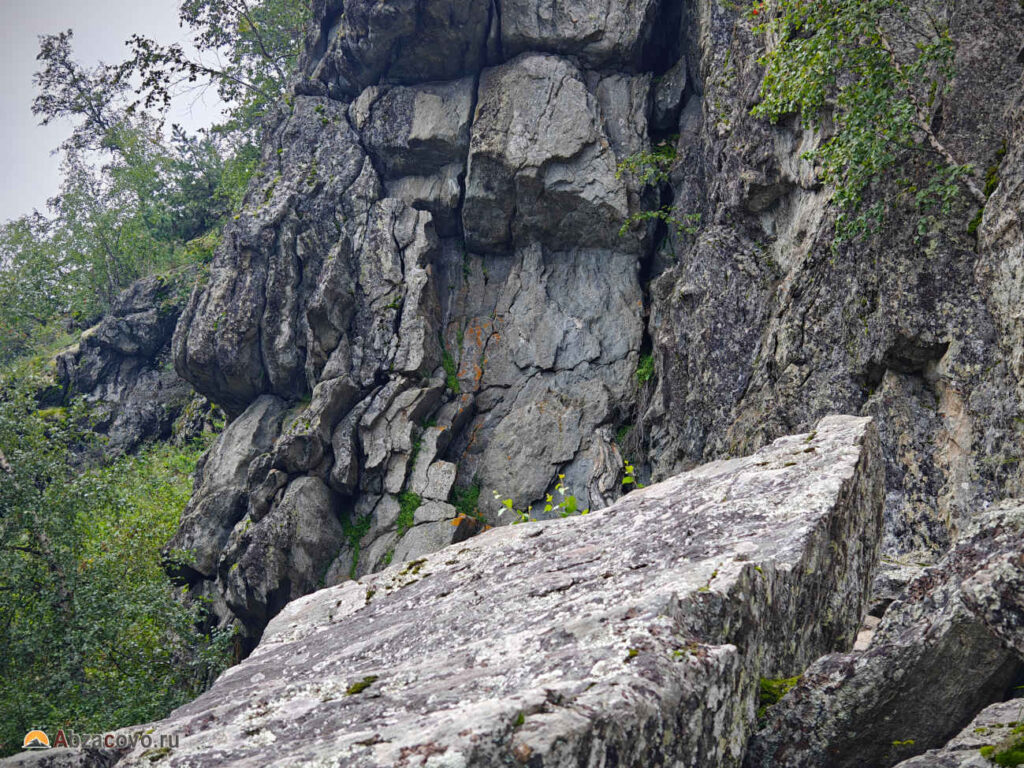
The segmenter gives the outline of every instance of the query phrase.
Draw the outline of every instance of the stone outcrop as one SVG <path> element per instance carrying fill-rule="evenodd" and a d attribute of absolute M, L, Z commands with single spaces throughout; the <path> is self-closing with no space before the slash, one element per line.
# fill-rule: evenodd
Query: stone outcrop
<path fill-rule="evenodd" d="M 888 471 L 884 546 L 889 557 L 933 564 L 978 507 L 1021 490 L 1019 447 L 1024 435 L 1020 277 L 1020 77 L 1018 30 L 1024 10 L 1010 0 L 984 1 L 941 11 L 957 49 L 957 74 L 934 107 L 936 136 L 962 161 L 986 170 L 992 194 L 976 229 L 967 227 L 976 212 L 967 194 L 922 231 L 918 215 L 901 207 L 874 238 L 831 249 L 834 211 L 804 156 L 821 138 L 788 120 L 775 127 L 753 118 L 762 71 L 756 62 L 765 42 L 752 31 L 756 20 L 735 3 L 580 0 L 316 0 L 314 25 L 293 92 L 271 120 L 260 171 L 238 220 L 228 224 L 206 283 L 194 292 L 175 333 L 174 360 L 180 374 L 213 401 L 238 417 L 266 395 L 279 398 L 289 410 L 289 429 L 253 458 L 215 570 L 190 583 L 221 605 L 230 589 L 252 606 L 244 616 L 225 608 L 221 618 L 243 618 L 252 637 L 277 606 L 262 603 L 270 594 L 297 594 L 296 584 L 330 583 L 384 567 L 395 555 L 416 550 L 395 522 L 402 507 L 422 506 L 420 540 L 437 546 L 499 521 L 493 490 L 523 506 L 542 501 L 562 476 L 583 507 L 600 508 L 616 500 L 624 459 L 655 480 L 721 456 L 744 455 L 831 412 L 872 415 L 879 425 Z M 336 516 L 346 534 L 327 526 L 325 573 L 305 573 L 296 581 L 246 567 L 251 546 L 278 548 L 286 560 L 289 538 L 245 533 L 267 518 L 300 480 L 304 498 L 321 500 L 319 519 Z M 677 154 L 667 179 L 644 186 L 620 165 L 663 142 Z M 892 599 L 908 575 L 892 567 L 879 583 L 880 598 Z M 653 355 L 655 380 L 638 388 L 634 375 L 642 355 Z M 634 218 L 668 205 L 670 222 L 637 224 Z M 190 513 L 179 539 L 198 541 L 198 518 Z M 461 511 L 479 515 L 472 529 L 451 525 Z M 306 477 L 326 487 L 309 497 Z M 231 479 L 204 478 L 210 489 Z"/>
<path fill-rule="evenodd" d="M 56 378 L 63 390 L 64 397 L 84 397 L 97 421 L 95 429 L 106 437 L 104 451 L 109 457 L 131 452 L 144 442 L 173 439 L 184 440 L 195 436 L 210 424 L 210 405 L 204 398 L 196 396 L 191 386 L 174 372 L 170 353 L 171 341 L 177 321 L 196 279 L 195 270 L 182 270 L 171 274 L 152 276 L 138 280 L 121 293 L 99 323 L 83 332 L 78 343 L 56 357 Z"/>
<path fill-rule="evenodd" d="M 824 656 L 809 667 L 793 690 L 769 711 L 765 725 L 751 741 L 746 768 L 884 768 L 911 754 L 939 746 L 982 708 L 1010 693 L 1024 665 L 1021 654 L 1008 647 L 989 629 L 1018 638 L 1020 593 L 1002 591 L 1008 561 L 1019 563 L 1024 539 L 1024 504 L 1010 501 L 978 514 L 948 556 L 909 585 L 902 597 L 890 606 L 865 652 Z"/>
<path fill-rule="evenodd" d="M 821 139 L 792 120 L 772 126 L 749 115 L 757 100 L 762 74 L 756 60 L 765 40 L 751 31 L 757 21 L 728 3 L 689 3 L 683 32 L 694 92 L 683 110 L 672 180 L 674 218 L 701 215 L 698 234 L 669 232 L 676 259 L 654 283 L 650 328 L 658 372 L 658 390 L 646 415 L 649 455 L 656 477 L 725 454 L 742 455 L 780 434 L 808 427 L 824 414 L 836 411 L 874 416 L 878 424 L 887 460 L 886 553 L 932 563 L 949 547 L 957 529 L 988 502 L 1021 492 L 1020 447 L 1022 436 L 1020 290 L 1022 163 L 1020 33 L 1024 9 L 1009 0 L 985 0 L 967 5 L 934 4 L 942 24 L 947 22 L 956 48 L 956 77 L 935 106 L 935 134 L 957 157 L 988 173 L 992 193 L 975 236 L 968 226 L 978 209 L 967 192 L 942 221 L 927 221 L 921 236 L 917 211 L 895 204 L 878 235 L 831 252 L 833 212 L 810 164 L 800 158 Z"/>
<path fill-rule="evenodd" d="M 212 453 L 231 453 L 229 462 L 211 461 L 169 553 L 177 575 L 211 598 L 221 619 L 240 619 L 252 638 L 286 601 L 315 587 L 377 570 L 399 556 L 425 553 L 499 522 L 495 489 L 523 506 L 542 501 L 562 476 L 582 507 L 600 508 L 618 498 L 624 461 L 614 433 L 633 416 L 645 307 L 639 267 L 646 239 L 619 230 L 644 201 L 618 163 L 649 146 L 651 70 L 666 52 L 664 20 L 679 20 L 653 0 L 604 9 L 566 8 L 536 17 L 527 3 L 496 5 L 427 0 L 383 4 L 361 0 L 350 4 L 320 3 L 301 78 L 267 138 L 261 170 L 240 217 L 228 226 L 206 283 L 196 289 L 177 327 L 173 351 L 178 372 L 240 422 Z M 266 398 L 275 398 L 284 415 L 278 434 L 264 441 Z M 300 517 L 311 537 L 296 560 L 293 530 Z M 677 112 L 685 75 L 675 96 L 661 94 L 660 116 Z M 239 465 L 230 443 L 259 445 Z M 622 71 L 607 68 L 622 56 Z"/>
<path fill-rule="evenodd" d="M 965 728 L 941 749 L 931 750 L 924 754 L 897 764 L 899 768 L 990 768 L 994 765 L 1013 765 L 1006 762 L 997 763 L 991 760 L 1003 751 L 1015 747 L 1019 749 L 1024 748 L 1024 736 L 1020 730 L 1024 722 L 1024 699 L 1013 699 L 988 706 Z"/>
<path fill-rule="evenodd" d="M 738 766 L 753 722 L 759 676 L 792 675 L 824 650 L 849 647 L 866 608 L 880 530 L 884 491 L 883 468 L 876 432 L 869 419 L 830 417 L 811 434 L 784 438 L 748 458 L 714 463 L 637 492 L 602 511 L 567 519 L 498 528 L 459 545 L 293 601 L 273 620 L 250 658 L 223 674 L 210 691 L 144 732 L 181 734 L 179 747 L 161 752 L 162 766 L 290 765 L 576 765 L 580 764 Z M 153 755 L 140 746 L 119 758 L 119 766 L 148 765 Z"/>

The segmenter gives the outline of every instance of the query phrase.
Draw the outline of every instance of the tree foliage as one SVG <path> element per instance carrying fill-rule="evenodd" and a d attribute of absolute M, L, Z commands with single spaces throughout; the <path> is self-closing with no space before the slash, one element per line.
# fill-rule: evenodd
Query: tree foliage
<path fill-rule="evenodd" d="M 0 226 L 0 361 L 27 351 L 33 335 L 62 316 L 81 326 L 94 322 L 121 290 L 140 276 L 177 267 L 185 262 L 208 259 L 228 216 L 238 208 L 259 159 L 259 133 L 262 116 L 282 95 L 296 65 L 311 7 L 305 0 L 182 0 L 180 21 L 191 33 L 199 56 L 192 59 L 181 45 L 165 46 L 137 35 L 130 40 L 132 57 L 118 64 L 85 65 L 75 59 L 71 29 L 41 37 L 33 111 L 43 124 L 70 121 L 73 133 L 60 147 L 63 180 L 60 191 L 49 203 L 48 215 L 36 213 Z M 193 135 L 178 126 L 164 127 L 164 115 L 172 97 L 192 89 L 213 87 L 226 105 L 224 122 Z"/>
<path fill-rule="evenodd" d="M 160 569 L 159 550 L 174 530 L 191 489 L 191 474 L 202 448 L 197 446 L 182 450 L 164 446 L 104 468 L 86 468 L 81 463 L 83 448 L 89 441 L 87 413 L 82 405 L 39 411 L 33 395 L 26 387 L 6 388 L 0 406 L 0 576 L 0 710 L 6 714 L 0 728 L 0 752 L 19 749 L 21 737 L 30 727 L 71 725 L 80 732 L 99 732 L 159 717 L 200 692 L 226 663 L 227 636 L 195 632 L 200 606 L 183 602 Z"/>
<path fill-rule="evenodd" d="M 887 203 L 872 192 L 881 180 L 889 180 L 923 212 L 948 212 L 963 186 L 983 204 L 984 198 L 973 180 L 971 165 L 958 161 L 937 137 L 936 126 L 954 69 L 954 45 L 946 21 L 928 8 L 927 2 L 914 3 L 903 0 L 772 0 L 755 4 L 752 13 L 769 46 L 761 61 L 765 69 L 760 100 L 752 114 L 776 122 L 791 114 L 799 114 L 806 126 L 822 131 L 820 147 L 806 156 L 820 167 L 822 179 L 834 189 L 833 200 L 838 209 L 837 232 L 838 241 L 872 231 L 882 219 Z M 907 169 L 912 166 L 924 169 L 925 180 Z"/>
<path fill-rule="evenodd" d="M 225 220 L 239 204 L 258 159 L 261 116 L 281 97 L 294 69 L 310 10 L 306 0 L 182 0 L 179 14 L 204 59 L 190 60 L 182 48 L 133 37 L 132 59 L 123 63 L 86 65 L 75 59 L 71 30 L 41 38 L 34 110 L 41 123 L 71 122 L 72 136 L 59 147 L 63 180 L 45 215 L 37 212 L 0 225 L 0 476 L 0 700 L 0 752 L 15 751 L 29 727 L 70 725 L 79 732 L 107 730 L 157 718 L 200 692 L 224 663 L 228 638 L 206 631 L 202 604 L 185 601 L 160 568 L 160 549 L 172 535 L 191 490 L 191 475 L 202 448 L 156 447 L 106 466 L 98 462 L 87 408 L 81 404 L 40 410 L 39 398 L 49 384 L 36 379 L 37 363 L 69 340 L 65 329 L 93 324 L 121 290 L 138 277 L 210 257 Z M 168 98 L 190 87 L 214 87 L 226 104 L 225 121 L 195 135 L 164 123 Z"/>
<path fill-rule="evenodd" d="M 179 13 L 181 26 L 192 31 L 192 42 L 199 55 L 189 54 L 181 44 L 163 45 L 137 34 L 129 42 L 134 55 L 117 70 L 120 81 L 134 74 L 141 76 L 140 104 L 147 108 L 165 109 L 175 96 L 196 88 L 215 87 L 221 99 L 230 106 L 227 121 L 216 129 L 223 133 L 235 134 L 240 144 L 257 142 L 261 117 L 282 95 L 296 67 L 311 14 L 311 4 L 306 0 L 265 0 L 261 2 L 246 0 L 182 0 Z"/>

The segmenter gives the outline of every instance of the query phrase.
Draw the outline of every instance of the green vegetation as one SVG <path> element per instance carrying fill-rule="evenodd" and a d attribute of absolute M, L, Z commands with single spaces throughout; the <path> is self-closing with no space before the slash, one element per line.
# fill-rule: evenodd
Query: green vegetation
<path fill-rule="evenodd" d="M 463 516 L 480 519 L 481 515 L 478 508 L 481 485 L 479 481 L 475 480 L 473 484 L 465 488 L 453 487 L 449 501 L 456 509 L 459 514 Z"/>
<path fill-rule="evenodd" d="M 657 185 L 668 181 L 671 169 L 677 157 L 676 146 L 679 137 L 676 135 L 660 142 L 649 151 L 642 151 L 627 157 L 618 163 L 615 177 L 620 180 L 623 175 L 628 174 L 642 187 Z"/>
<path fill-rule="evenodd" d="M 85 66 L 74 58 L 72 30 L 41 37 L 33 112 L 44 125 L 55 121 L 73 124 L 72 136 L 60 146 L 63 181 L 46 212 L 35 212 L 0 225 L 0 363 L 14 359 L 35 346 L 35 337 L 61 321 L 83 329 L 94 323 L 120 291 L 137 278 L 188 264 L 210 262 L 224 223 L 238 209 L 259 160 L 259 134 L 263 115 L 277 103 L 296 65 L 311 7 L 306 0 L 181 0 L 180 23 L 191 36 L 200 58 L 191 60 L 180 45 L 164 46 L 137 36 L 131 40 L 131 59 L 116 65 Z M 165 129 L 164 116 L 171 97 L 204 87 L 214 87 L 227 105 L 224 122 L 192 136 L 176 125 Z"/>
<path fill-rule="evenodd" d="M 768 708 L 777 703 L 794 687 L 799 683 L 801 675 L 789 678 L 775 679 L 761 678 L 759 689 L 759 706 L 757 712 L 758 721 L 764 721 Z"/>
<path fill-rule="evenodd" d="M 5 458 L 0 471 L 0 645 L 5 649 L 0 664 L 0 708 L 6 715 L 0 726 L 0 754 L 19 750 L 22 736 L 32 726 L 70 724 L 79 731 L 103 731 L 158 718 L 201 692 L 228 663 L 229 634 L 195 630 L 205 620 L 202 604 L 185 602 L 161 569 L 161 548 L 172 535 L 191 491 L 193 471 L 204 446 L 180 448 L 163 445 L 103 467 L 82 466 L 82 450 L 90 443 L 88 415 L 82 404 L 70 405 L 59 418 L 37 407 L 34 390 L 8 387 L 0 401 L 0 451 Z"/>
<path fill-rule="evenodd" d="M 371 675 L 365 677 L 361 680 L 354 683 L 349 686 L 346 691 L 346 695 L 350 696 L 358 694 L 366 689 L 379 679 L 377 675 Z"/>
<path fill-rule="evenodd" d="M 639 360 L 635 376 L 638 384 L 642 386 L 646 384 L 654 378 L 655 372 L 654 360 L 652 354 L 642 354 Z"/>
<path fill-rule="evenodd" d="M 931 220 L 949 214 L 963 186 L 984 206 L 985 196 L 975 183 L 972 166 L 959 162 L 933 131 L 933 119 L 954 73 L 954 45 L 945 22 L 903 0 L 839 0 L 825 4 L 812 0 L 777 0 L 769 7 L 758 1 L 751 11 L 770 46 L 760 63 L 766 68 L 759 102 L 752 113 L 774 123 L 796 113 L 810 129 L 829 128 L 819 148 L 804 156 L 821 168 L 821 179 L 833 188 L 833 202 L 837 208 L 836 243 L 876 231 L 896 200 L 886 198 L 879 179 L 893 180 L 899 199 L 913 204 L 920 213 L 919 229 L 925 230 Z"/>
<path fill-rule="evenodd" d="M 446 384 L 448 388 L 453 394 L 458 395 L 462 392 L 458 378 L 458 369 L 455 361 L 447 348 L 443 348 L 442 355 L 442 363 L 446 376 Z"/>
<path fill-rule="evenodd" d="M 627 157 L 618 163 L 616 174 L 617 179 L 625 175 L 631 176 L 641 189 L 648 187 L 656 187 L 669 181 L 671 168 L 677 159 L 676 146 L 679 136 L 673 136 L 661 142 L 649 151 L 643 151 Z M 666 205 L 655 209 L 640 211 L 630 215 L 624 222 L 619 231 L 619 236 L 626 236 L 636 225 L 654 220 L 663 222 L 680 234 L 697 235 L 701 219 L 701 214 L 687 214 L 680 218 L 673 215 L 672 206 Z"/>
<path fill-rule="evenodd" d="M 399 537 L 403 536 L 414 526 L 415 512 L 423 504 L 420 495 L 407 491 L 399 494 L 397 498 L 399 503 L 400 511 L 397 520 L 397 530 Z"/>
<path fill-rule="evenodd" d="M 1011 725 L 1015 726 L 1010 731 L 1010 736 L 999 743 L 994 745 L 987 745 L 980 748 L 981 755 L 1000 766 L 1017 766 L 1024 765 L 1024 724 L 1019 723 Z"/>
<path fill-rule="evenodd" d="M 360 552 L 360 546 L 362 538 L 369 532 L 372 521 L 372 515 L 366 515 L 353 520 L 348 517 L 343 517 L 341 521 L 342 529 L 352 551 L 352 563 L 350 567 L 350 578 L 356 578 L 356 574 Z"/>
<path fill-rule="evenodd" d="M 555 513 L 564 518 L 577 514 L 582 515 L 589 514 L 590 509 L 579 510 L 579 502 L 575 496 L 567 493 L 567 489 L 564 484 L 565 474 L 559 474 L 554 493 L 560 494 L 557 503 L 552 494 L 547 494 L 543 508 L 543 512 L 551 514 Z M 512 524 L 518 524 L 538 521 L 533 515 L 534 511 L 532 506 L 524 510 L 518 509 L 511 498 L 502 499 L 498 492 L 494 491 L 493 496 L 505 508 L 501 513 L 510 512 L 516 517 Z"/>

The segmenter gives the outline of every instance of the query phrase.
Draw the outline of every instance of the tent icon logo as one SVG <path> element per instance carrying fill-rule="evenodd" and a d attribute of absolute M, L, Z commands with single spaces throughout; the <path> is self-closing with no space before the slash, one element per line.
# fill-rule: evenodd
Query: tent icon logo
<path fill-rule="evenodd" d="M 51 746 L 48 736 L 42 730 L 31 730 L 25 735 L 23 743 L 23 749 L 49 749 Z"/>

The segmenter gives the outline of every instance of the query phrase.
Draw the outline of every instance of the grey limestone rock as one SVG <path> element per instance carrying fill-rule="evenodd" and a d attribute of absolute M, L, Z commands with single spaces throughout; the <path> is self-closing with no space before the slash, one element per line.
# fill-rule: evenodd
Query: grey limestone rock
<path fill-rule="evenodd" d="M 879 768 L 893 765 L 908 756 L 941 745 L 981 708 L 1004 697 L 1022 668 L 1021 659 L 992 634 L 967 603 L 968 585 L 999 564 L 1007 552 L 1019 558 L 1024 534 L 1024 505 L 1009 501 L 977 515 L 949 555 L 909 585 L 903 596 L 889 607 L 865 652 L 825 656 L 806 669 L 798 685 L 768 712 L 767 722 L 752 740 L 745 765 L 749 768 L 814 768 Z M 991 608 L 984 617 L 1001 627 L 1006 613 Z"/>
<path fill-rule="evenodd" d="M 942 748 L 932 750 L 898 764 L 898 768 L 992 768 L 995 763 L 983 755 L 981 751 L 991 747 L 995 753 L 1009 744 L 1019 743 L 1022 739 L 1019 729 L 1024 722 L 1024 699 L 1013 699 L 986 707 L 958 734 Z"/>
<path fill-rule="evenodd" d="M 213 579 L 220 557 L 232 529 L 245 514 L 247 501 L 246 493 L 250 463 L 258 456 L 267 453 L 279 435 L 285 404 L 278 398 L 268 395 L 258 399 L 220 435 L 197 469 L 196 490 L 183 513 L 180 526 L 165 550 L 173 575 L 186 580 Z"/>
<path fill-rule="evenodd" d="M 772 126 L 751 116 L 764 73 L 756 62 L 764 40 L 751 30 L 757 21 L 727 3 L 693 3 L 685 10 L 683 53 L 689 72 L 671 181 L 674 218 L 701 217 L 697 235 L 670 231 L 672 249 L 654 283 L 650 327 L 659 382 L 647 413 L 647 448 L 655 478 L 722 455 L 743 455 L 781 434 L 806 428 L 828 412 L 858 413 L 876 418 L 886 456 L 888 484 L 885 549 L 889 557 L 934 564 L 975 511 L 1000 497 L 1020 495 L 1021 391 L 1021 202 L 1021 62 L 1017 59 L 1024 9 L 1010 1 L 986 0 L 966 6 L 941 6 L 956 50 L 956 75 L 936 112 L 937 135 L 957 156 L 997 180 L 975 236 L 967 227 L 978 210 L 966 192 L 950 215 L 920 236 L 916 211 L 894 209 L 879 234 L 831 252 L 834 213 L 811 165 L 801 158 L 820 139 L 794 122 Z"/>
<path fill-rule="evenodd" d="M 618 232 L 629 213 L 626 189 L 616 177 L 617 159 L 606 137 L 597 100 L 587 88 L 582 71 L 566 59 L 548 55 L 525 54 L 509 63 L 483 72 L 470 145 L 463 219 L 467 246 L 474 252 L 505 252 L 515 245 L 541 241 L 547 249 L 622 247 Z"/>
<path fill-rule="evenodd" d="M 671 6 L 671 2 L 664 0 L 571 0 L 560 2 L 553 0 L 500 0 L 502 51 L 509 57 L 525 51 L 543 51 L 575 55 L 587 66 L 596 69 L 609 66 L 629 71 L 640 68 L 644 62 L 645 49 L 656 36 L 656 25 L 662 5 Z"/>
<path fill-rule="evenodd" d="M 497 15 L 493 1 L 468 2 L 461 0 L 400 0 L 384 3 L 374 0 L 316 0 L 313 12 L 318 24 L 307 46 L 305 88 L 337 98 L 352 96 L 381 81 L 405 84 L 455 79 L 478 71 L 485 64 L 488 34 Z"/>
<path fill-rule="evenodd" d="M 793 673 L 823 651 L 850 645 L 867 602 L 881 519 L 883 480 L 877 436 L 869 420 L 837 416 L 822 421 L 815 433 L 782 439 L 749 458 L 714 463 L 633 494 L 592 515 L 493 530 L 464 543 L 292 602 L 271 622 L 253 656 L 222 675 L 212 689 L 148 731 L 181 734 L 180 746 L 162 757 L 167 766 L 243 765 L 455 766 L 620 764 L 641 765 L 738 766 L 753 720 L 758 676 Z M 149 764 L 139 749 L 119 757 L 120 766 Z"/>
<path fill-rule="evenodd" d="M 77 344 L 56 357 L 56 377 L 65 397 L 81 396 L 90 404 L 93 414 L 98 418 L 97 429 L 106 435 L 105 454 L 114 456 L 133 451 L 141 444 L 163 439 L 194 437 L 208 425 L 205 418 L 192 419 L 182 434 L 173 435 L 174 424 L 190 407 L 195 410 L 209 409 L 209 404 L 199 398 L 193 403 L 195 394 L 190 385 L 175 373 L 170 363 L 170 345 L 175 326 L 196 277 L 195 270 L 183 270 L 170 274 L 147 277 L 133 283 L 114 301 L 109 311 L 97 325 L 83 332 Z"/>

